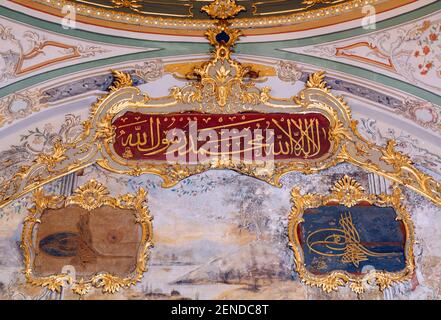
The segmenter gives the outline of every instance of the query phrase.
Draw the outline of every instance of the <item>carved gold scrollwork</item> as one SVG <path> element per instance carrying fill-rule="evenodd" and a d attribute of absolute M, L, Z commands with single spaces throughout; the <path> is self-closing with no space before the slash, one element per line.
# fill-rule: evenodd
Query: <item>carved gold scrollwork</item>
<path fill-rule="evenodd" d="M 57 178 L 96 163 L 104 168 L 118 173 L 136 175 L 151 173 L 159 175 L 164 179 L 164 187 L 172 186 L 188 176 L 212 169 L 230 169 L 256 177 L 275 185 L 280 185 L 280 178 L 289 171 L 299 171 L 307 174 L 317 172 L 343 162 L 348 162 L 388 178 L 424 195 L 436 204 L 441 206 L 441 184 L 416 168 L 409 158 L 396 151 L 394 141 L 390 141 L 385 149 L 371 143 L 360 136 L 356 128 L 356 122 L 351 119 L 350 109 L 341 98 L 334 97 L 327 87 L 322 72 L 311 76 L 306 88 L 297 96 L 290 99 L 277 99 L 270 96 L 269 89 L 261 89 L 257 105 L 248 105 L 250 110 L 262 112 L 278 112 L 297 113 L 318 112 L 325 115 L 331 123 L 331 129 L 328 134 L 332 145 L 330 152 L 320 159 L 312 161 L 307 160 L 275 161 L 273 170 L 265 171 L 253 164 L 220 162 L 190 166 L 177 164 L 136 162 L 118 157 L 111 148 L 114 134 L 112 124 L 114 118 L 129 110 L 138 111 L 144 108 L 152 112 L 163 113 L 200 109 L 201 103 L 187 99 L 175 97 L 176 90 L 170 96 L 152 99 L 140 93 L 139 89 L 128 85 L 129 81 L 116 80 L 119 88 L 100 99 L 91 109 L 91 116 L 84 124 L 84 131 L 77 141 L 68 144 L 56 143 L 52 154 L 40 154 L 31 165 L 23 166 L 12 178 L 0 186 L 0 207 L 24 194 Z M 128 75 L 118 79 L 127 79 Z"/>
<path fill-rule="evenodd" d="M 68 144 L 57 142 L 51 154 L 41 154 L 31 164 L 21 167 L 16 174 L 0 186 L 0 207 L 53 180 L 93 164 L 97 164 L 105 169 L 122 174 L 138 175 L 148 173 L 159 175 L 164 179 L 163 187 L 170 187 L 188 176 L 212 169 L 229 169 L 258 178 L 279 187 L 281 177 L 288 172 L 297 171 L 307 174 L 314 173 L 343 162 L 347 162 L 376 173 L 403 185 L 423 195 L 441 207 L 441 184 L 428 175 L 418 170 L 409 158 L 395 150 L 395 141 L 390 141 L 385 149 L 362 138 L 357 129 L 357 122 L 352 120 L 350 108 L 341 97 L 334 96 L 325 81 L 325 73 L 321 71 L 311 74 L 304 89 L 290 98 L 278 98 L 271 95 L 270 87 L 258 88 L 255 82 L 259 80 L 259 74 L 248 66 L 244 66 L 231 57 L 233 46 L 240 34 L 240 30 L 230 28 L 228 21 L 221 18 L 206 34 L 209 41 L 214 48 L 211 58 L 201 65 L 194 68 L 187 76 L 189 83 L 182 87 L 171 87 L 169 95 L 154 98 L 142 93 L 134 86 L 130 75 L 120 71 L 113 71 L 114 81 L 108 94 L 102 97 L 91 107 L 89 120 L 85 121 L 82 135 L 75 141 Z M 330 144 L 329 152 L 317 159 L 298 159 L 274 161 L 269 169 L 267 162 L 262 164 L 224 161 L 193 165 L 175 163 L 140 161 L 132 161 L 128 151 L 123 158 L 118 156 L 112 147 L 115 137 L 112 121 L 128 111 L 147 112 L 153 114 L 181 113 L 189 111 L 197 111 L 202 113 L 233 114 L 248 111 L 267 113 L 284 113 L 297 114 L 320 113 L 328 119 L 331 127 L 327 133 Z"/>
<path fill-rule="evenodd" d="M 233 1 L 215 1 L 201 9 L 207 12 L 211 17 L 219 19 L 213 28 L 209 28 L 205 34 L 209 42 L 215 49 L 210 60 L 205 63 L 200 67 L 196 67 L 192 72 L 187 75 L 188 79 L 194 81 L 190 85 L 183 88 L 173 88 L 173 96 L 177 101 L 189 104 L 198 103 L 197 110 L 206 112 L 225 113 L 237 112 L 249 110 L 254 106 L 260 103 L 261 97 L 261 93 L 255 86 L 254 81 L 249 81 L 259 76 L 258 72 L 253 70 L 248 66 L 244 66 L 240 63 L 231 57 L 233 50 L 232 48 L 241 34 L 240 30 L 230 28 L 230 24 L 226 19 L 230 18 L 246 8 L 244 8 Z"/>
<path fill-rule="evenodd" d="M 402 194 L 400 188 L 395 184 L 391 195 L 385 194 L 378 195 L 366 194 L 360 184 L 356 181 L 348 176 L 344 176 L 341 180 L 337 182 L 331 190 L 330 195 L 310 194 L 306 194 L 302 195 L 299 188 L 294 188 L 291 193 L 292 208 L 289 217 L 288 227 L 289 245 L 293 250 L 295 258 L 295 267 L 302 281 L 308 285 L 318 287 L 329 293 L 336 290 L 341 286 L 349 285 L 350 289 L 359 295 L 365 291 L 363 280 L 371 284 L 375 283 L 381 291 L 398 282 L 408 281 L 412 278 L 415 267 L 413 252 L 414 238 L 414 228 L 409 214 L 406 210 L 402 203 Z M 338 270 L 324 274 L 314 274 L 307 270 L 305 263 L 304 256 L 299 234 L 297 231 L 300 224 L 304 222 L 303 215 L 306 209 L 315 208 L 329 204 L 335 205 L 336 203 L 341 204 L 349 208 L 361 203 L 373 205 L 381 207 L 393 207 L 397 214 L 397 220 L 401 221 L 404 225 L 406 238 L 405 251 L 406 265 L 404 269 L 398 272 L 387 272 L 379 270 L 371 271 L 369 275 L 363 274 L 359 275 Z"/>
<path fill-rule="evenodd" d="M 207 5 L 202 7 L 201 10 L 206 12 L 210 17 L 217 19 L 225 19 L 232 18 L 240 12 L 246 9 L 245 7 L 236 4 L 235 0 L 216 0 Z"/>
<path fill-rule="evenodd" d="M 133 85 L 133 83 L 132 79 L 130 75 L 120 71 L 116 70 L 112 70 L 112 72 L 114 79 L 112 84 L 109 88 L 110 92 L 112 92 L 124 87 L 129 87 Z"/>
<path fill-rule="evenodd" d="M 34 193 L 34 206 L 29 209 L 29 213 L 24 222 L 21 247 L 23 251 L 25 269 L 24 272 L 27 282 L 33 285 L 45 287 L 52 291 L 61 292 L 62 287 L 70 285 L 73 292 L 80 295 L 86 295 L 92 287 L 101 288 L 103 293 L 115 293 L 121 288 L 128 287 L 140 281 L 145 271 L 149 255 L 149 250 L 152 245 L 152 228 L 151 217 L 145 204 L 147 193 L 141 187 L 135 195 L 128 194 L 115 198 L 109 195 L 109 192 L 105 186 L 95 180 L 91 180 L 77 188 L 73 195 L 66 197 L 59 195 L 45 195 L 42 188 L 38 188 Z M 136 223 L 140 225 L 142 232 L 134 271 L 124 278 L 104 272 L 97 273 L 88 279 L 81 278 L 77 280 L 68 274 L 58 274 L 40 277 L 35 275 L 33 270 L 34 248 L 33 244 L 35 227 L 41 223 L 40 219 L 45 209 L 57 209 L 77 205 L 89 212 L 102 206 L 108 206 L 122 209 L 133 210 L 136 219 Z"/>

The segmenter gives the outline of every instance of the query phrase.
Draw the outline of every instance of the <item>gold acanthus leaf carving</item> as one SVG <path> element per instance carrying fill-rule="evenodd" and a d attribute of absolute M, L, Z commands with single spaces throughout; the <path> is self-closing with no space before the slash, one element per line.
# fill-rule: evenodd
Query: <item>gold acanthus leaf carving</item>
<path fill-rule="evenodd" d="M 340 121 L 337 121 L 334 127 L 329 130 L 329 136 L 331 141 L 342 139 L 342 140 L 345 139 L 349 141 L 352 141 L 352 135 L 350 131 L 351 130 L 346 127 L 345 127 L 343 123 L 339 120 Z"/>
<path fill-rule="evenodd" d="M 418 170 L 408 156 L 402 154 L 395 149 L 396 144 L 396 140 L 389 140 L 385 149 L 381 150 L 382 154 L 381 160 L 394 167 L 395 173 L 401 175 L 402 183 L 409 186 L 415 190 L 413 186 L 414 182 L 416 181 L 419 187 L 419 189 L 425 193 L 430 193 L 433 197 L 433 199 L 438 199 L 435 203 L 441 206 L 441 183 L 437 182 L 430 176 Z"/>
<path fill-rule="evenodd" d="M 108 105 L 102 114 L 103 105 L 111 101 L 105 97 L 100 98 L 98 102 L 92 106 L 90 119 L 84 123 L 84 131 L 75 142 L 67 144 L 58 143 L 52 155 L 40 155 L 29 165 L 23 166 L 9 179 L 0 186 L 0 207 L 24 194 L 37 188 L 54 179 L 96 163 L 106 169 L 123 174 L 138 175 L 146 173 L 159 174 L 164 180 L 164 186 L 171 186 L 191 175 L 215 168 L 224 168 L 251 175 L 280 187 L 280 176 L 291 171 L 298 171 L 307 174 L 314 173 L 342 162 L 348 162 L 400 183 L 424 195 L 436 204 L 441 206 L 441 185 L 431 177 L 418 170 L 407 157 L 394 149 L 394 143 L 390 142 L 386 148 L 382 148 L 364 139 L 357 130 L 356 121 L 351 120 L 350 111 L 344 101 L 335 97 L 329 92 L 323 89 L 306 88 L 299 94 L 298 101 L 293 104 L 294 99 L 277 99 L 269 95 L 269 88 L 256 89 L 256 94 L 241 95 L 249 104 L 236 104 L 233 110 L 219 110 L 217 102 L 213 102 L 213 110 L 203 98 L 203 90 L 196 89 L 204 86 L 197 81 L 191 89 L 173 88 L 171 96 L 164 97 L 169 100 L 176 99 L 171 105 L 191 99 L 203 101 L 200 106 L 203 112 L 217 111 L 223 113 L 230 113 L 254 109 L 253 98 L 262 103 L 270 110 L 282 106 L 288 110 L 317 110 L 331 118 L 333 125 L 328 134 L 337 156 L 330 155 L 329 159 L 319 162 L 290 161 L 281 163 L 276 162 L 272 173 L 267 175 L 259 174 L 260 169 L 252 165 L 240 164 L 230 164 L 200 165 L 190 168 L 186 166 L 137 162 L 128 166 L 126 160 L 121 165 L 117 170 L 110 151 L 103 153 L 113 138 L 112 120 L 116 112 L 123 112 L 127 101 L 111 100 L 113 105 Z M 121 92 L 129 91 L 136 95 L 138 89 L 131 87 L 124 87 L 108 95 L 117 95 Z M 320 103 L 311 101 L 310 95 L 320 95 Z M 141 95 L 142 103 L 137 102 L 137 108 L 142 108 L 146 102 L 145 97 Z M 320 76 L 313 73 L 310 78 L 313 83 Z M 325 101 L 332 101 L 328 105 Z"/>
<path fill-rule="evenodd" d="M 241 34 L 240 30 L 230 28 L 230 24 L 225 20 L 219 20 L 214 27 L 208 29 L 205 34 L 210 43 L 214 48 L 210 60 L 204 63 L 200 66 L 196 66 L 191 72 L 187 74 L 186 78 L 192 81 L 189 85 L 183 88 L 174 87 L 171 91 L 173 97 L 176 101 L 188 104 L 196 104 L 197 106 L 194 110 L 203 112 L 224 113 L 231 113 L 235 112 L 248 111 L 260 103 L 264 103 L 270 99 L 268 88 L 260 89 L 254 85 L 259 78 L 259 73 L 255 71 L 249 66 L 245 66 L 231 57 L 233 50 L 233 46 Z M 222 39 L 218 39 L 218 35 L 223 35 Z"/>
<path fill-rule="evenodd" d="M 315 88 L 320 89 L 326 92 L 329 92 L 329 89 L 324 79 L 325 79 L 325 73 L 324 71 L 320 71 L 320 72 L 313 73 L 309 78 L 306 84 L 307 88 Z"/>
<path fill-rule="evenodd" d="M 77 294 L 81 296 L 85 295 L 92 289 L 92 285 L 88 282 L 81 278 L 79 281 L 72 286 L 72 291 Z"/>
<path fill-rule="evenodd" d="M 98 288 L 102 288 L 102 292 L 104 293 L 108 293 L 113 294 L 119 291 L 120 288 L 124 287 L 129 286 L 136 283 L 136 281 L 132 282 L 134 281 L 130 279 L 122 279 L 116 276 L 109 274 L 98 274 L 92 278 L 92 285 Z"/>
<path fill-rule="evenodd" d="M 356 121 L 352 121 L 350 108 L 341 97 L 334 96 L 326 84 L 324 71 L 319 71 L 311 74 L 304 89 L 296 96 L 288 98 L 278 98 L 270 95 L 270 88 L 266 87 L 260 89 L 255 85 L 260 76 L 248 66 L 244 66 L 231 57 L 232 47 L 240 34 L 240 30 L 230 28 L 227 20 L 220 20 L 207 31 L 207 37 L 215 48 L 210 59 L 192 71 L 187 77 L 190 82 L 187 86 L 171 88 L 170 95 L 157 98 L 150 98 L 134 87 L 130 75 L 120 71 L 114 71 L 114 81 L 108 94 L 102 97 L 91 107 L 90 118 L 84 124 L 84 131 L 75 142 L 55 146 L 53 155 L 40 155 L 29 165 L 23 166 L 9 179 L 0 186 L 0 207 L 21 196 L 55 179 L 95 163 L 106 169 L 123 174 L 138 175 L 149 173 L 160 175 L 164 180 L 163 187 L 171 186 L 190 175 L 213 169 L 229 169 L 261 179 L 280 187 L 280 177 L 291 171 L 297 171 L 309 174 L 320 171 L 342 162 L 348 162 L 402 184 L 424 195 L 436 204 L 441 206 L 441 185 L 431 177 L 418 170 L 407 157 L 395 151 L 391 143 L 384 149 L 366 140 L 358 133 Z M 111 121 L 116 115 L 127 110 L 157 109 L 158 113 L 168 113 L 167 107 L 177 108 L 179 112 L 192 111 L 227 114 L 250 111 L 270 112 L 318 112 L 324 115 L 330 120 L 332 129 L 327 132 L 332 146 L 331 151 L 319 161 L 303 161 L 295 160 L 275 163 L 273 171 L 269 174 L 263 174 L 261 169 L 252 164 L 232 164 L 219 162 L 211 165 L 204 164 L 193 166 L 131 161 L 129 153 L 121 160 L 114 155 L 110 146 L 115 134 Z M 216 39 L 221 32 L 223 39 Z"/>
<path fill-rule="evenodd" d="M 231 25 L 226 21 L 222 20 L 218 22 L 214 27 L 207 30 L 204 34 L 208 40 L 210 44 L 215 47 L 219 47 L 221 44 L 225 47 L 228 48 L 235 44 L 238 39 L 243 33 L 238 29 L 233 29 L 229 27 Z M 228 41 L 221 43 L 217 40 L 216 36 L 224 31 L 228 37 Z M 230 58 L 231 48 L 219 54 L 219 58 L 225 59 L 226 58 Z"/>
<path fill-rule="evenodd" d="M 112 0 L 113 5 L 114 3 L 115 8 L 127 8 L 131 9 L 135 11 L 139 11 L 137 10 L 143 6 L 137 2 L 140 2 L 137 0 Z"/>
<path fill-rule="evenodd" d="M 288 98 L 279 98 L 271 96 L 269 87 L 259 88 L 255 84 L 261 80 L 258 72 L 232 58 L 233 47 L 241 33 L 240 29 L 231 28 L 227 18 L 243 9 L 233 1 L 215 1 L 204 8 L 219 20 L 206 31 L 207 38 L 214 47 L 211 58 L 188 74 L 187 79 L 191 81 L 187 86 L 171 88 L 168 96 L 151 98 L 133 86 L 133 82 L 130 75 L 121 71 L 112 71 L 115 80 L 109 88 L 110 92 L 91 106 L 90 117 L 84 124 L 83 132 L 73 143 L 56 143 L 52 154 L 40 154 L 30 163 L 19 168 L 15 174 L 0 185 L 0 208 L 29 192 L 39 188 L 49 182 L 96 163 L 105 169 L 122 174 L 139 175 L 147 173 L 160 175 L 164 181 L 163 186 L 168 187 L 191 175 L 212 169 L 229 169 L 258 178 L 276 186 L 281 186 L 280 178 L 288 172 L 297 171 L 307 174 L 315 173 L 343 162 L 348 162 L 402 184 L 425 196 L 441 207 L 441 185 L 431 177 L 418 170 L 406 156 L 394 150 L 392 142 L 385 148 L 379 147 L 363 138 L 357 130 L 357 123 L 351 119 L 351 110 L 342 97 L 335 97 L 326 84 L 324 71 L 319 71 L 311 74 L 304 89 L 296 96 Z M 202 164 L 193 166 L 137 161 L 130 161 L 130 153 L 126 158 L 118 159 L 110 147 L 115 135 L 112 125 L 112 119 L 126 110 L 153 110 L 163 114 L 169 112 L 168 106 L 179 112 L 194 111 L 228 114 L 249 111 L 254 111 L 267 113 L 276 112 L 300 113 L 319 112 L 330 120 L 332 129 L 327 132 L 332 146 L 331 151 L 323 158 L 312 161 L 292 160 L 281 162 L 275 161 L 274 170 L 268 172 L 253 164 L 237 163 L 224 163 Z"/>
<path fill-rule="evenodd" d="M 40 164 L 44 164 L 46 165 L 48 169 L 52 168 L 58 163 L 62 161 L 67 159 L 65 153 L 67 149 L 60 140 L 56 140 L 53 147 L 53 151 L 50 155 L 42 153 L 37 156 L 36 162 Z"/>
<path fill-rule="evenodd" d="M 409 157 L 402 154 L 395 150 L 396 143 L 397 142 L 393 140 L 389 140 L 387 143 L 386 149 L 381 153 L 383 153 L 382 160 L 383 160 L 387 163 L 393 166 L 395 170 L 399 170 L 403 167 L 408 166 L 412 166 L 413 164 Z"/>
<path fill-rule="evenodd" d="M 93 179 L 85 184 L 77 188 L 74 193 L 66 202 L 67 205 L 72 204 L 79 204 L 85 209 L 89 211 L 93 210 L 103 205 L 109 205 L 115 207 L 117 204 L 115 199 L 109 196 L 109 191 L 104 185 Z"/>
<path fill-rule="evenodd" d="M 130 74 L 115 70 L 111 70 L 112 74 L 114 78 L 113 82 L 111 86 L 109 86 L 109 91 L 112 92 L 124 87 L 129 87 L 133 85 L 133 82 L 131 77 Z"/>
<path fill-rule="evenodd" d="M 231 18 L 235 16 L 240 12 L 246 10 L 244 6 L 237 4 L 235 0 L 216 0 L 207 5 L 203 6 L 200 10 L 207 13 L 211 17 L 217 19 L 226 19 Z"/>
<path fill-rule="evenodd" d="M 357 204 L 358 200 L 362 198 L 364 191 L 363 187 L 354 179 L 346 175 L 344 177 L 335 183 L 331 190 L 336 199 L 347 207 L 351 207 Z"/>
<path fill-rule="evenodd" d="M 73 280 L 71 276 L 65 275 L 59 274 L 61 275 L 54 275 L 47 277 L 44 279 L 36 279 L 31 276 L 26 272 L 25 273 L 25 277 L 28 282 L 29 283 L 36 286 L 46 287 L 48 290 L 53 291 L 59 293 L 61 292 L 62 287 L 72 284 Z"/>

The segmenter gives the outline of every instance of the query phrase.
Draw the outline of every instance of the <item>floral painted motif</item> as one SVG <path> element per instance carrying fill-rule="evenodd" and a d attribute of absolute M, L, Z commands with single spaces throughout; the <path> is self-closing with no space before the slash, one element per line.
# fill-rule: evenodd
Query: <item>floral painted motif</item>
<path fill-rule="evenodd" d="M 420 63 L 418 65 L 418 69 L 420 70 L 420 74 L 426 76 L 435 66 L 436 60 L 440 61 L 441 55 L 439 51 L 441 47 L 441 23 L 433 24 L 433 25 L 428 21 L 424 21 L 421 28 L 424 31 L 418 41 L 418 47 L 414 53 L 414 57 L 419 59 Z M 437 70 L 439 75 L 440 69 Z"/>
<path fill-rule="evenodd" d="M 431 91 L 435 90 L 441 93 L 441 10 L 425 17 L 423 21 L 414 21 L 387 29 L 348 39 L 316 45 L 302 47 L 286 48 L 282 50 L 333 60 L 355 65 L 363 69 L 367 69 L 399 79 Z"/>

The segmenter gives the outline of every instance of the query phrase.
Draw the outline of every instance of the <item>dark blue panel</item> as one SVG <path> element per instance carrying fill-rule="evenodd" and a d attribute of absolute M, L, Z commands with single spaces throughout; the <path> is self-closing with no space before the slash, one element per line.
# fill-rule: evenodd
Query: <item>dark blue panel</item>
<path fill-rule="evenodd" d="M 361 273 L 364 266 L 371 266 L 378 270 L 393 272 L 404 270 L 406 264 L 405 251 L 405 234 L 402 222 L 396 220 L 396 212 L 392 207 L 358 206 L 348 208 L 344 206 L 322 206 L 322 207 L 306 210 L 303 217 L 305 221 L 301 224 L 300 231 L 301 244 L 304 252 L 306 269 L 315 274 L 326 273 L 337 270 L 342 270 L 352 273 Z"/>
<path fill-rule="evenodd" d="M 46 253 L 52 256 L 63 257 L 71 257 L 77 255 L 78 245 L 78 234 L 69 232 L 60 232 L 58 233 L 50 234 L 40 241 L 39 244 L 40 249 Z"/>

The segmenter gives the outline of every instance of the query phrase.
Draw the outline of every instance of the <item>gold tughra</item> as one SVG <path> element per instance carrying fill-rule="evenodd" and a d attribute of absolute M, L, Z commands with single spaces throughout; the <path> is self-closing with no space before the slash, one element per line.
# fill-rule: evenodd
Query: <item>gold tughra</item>
<path fill-rule="evenodd" d="M 295 260 L 295 268 L 299 275 L 301 280 L 308 285 L 318 287 L 329 293 L 336 290 L 341 286 L 349 285 L 350 289 L 359 295 L 365 291 L 364 282 L 375 283 L 381 291 L 396 283 L 410 280 L 414 273 L 415 266 L 413 253 L 414 237 L 414 227 L 409 214 L 402 204 L 402 192 L 395 184 L 391 195 L 385 194 L 375 195 L 366 193 L 359 183 L 346 174 L 341 180 L 337 181 L 331 190 L 330 194 L 325 195 L 317 194 L 301 194 L 299 188 L 294 188 L 291 193 L 292 208 L 289 215 L 288 228 L 289 246 L 293 249 Z M 335 205 L 336 203 L 350 208 L 359 204 L 394 208 L 397 214 L 396 219 L 403 223 L 406 242 L 404 247 L 405 265 L 403 270 L 396 272 L 388 272 L 380 270 L 376 270 L 368 274 L 356 274 L 338 270 L 323 274 L 313 274 L 305 267 L 305 260 L 298 228 L 304 221 L 303 216 L 306 209 L 315 208 L 328 205 Z M 352 221 L 352 215 L 343 212 L 339 220 L 340 228 L 322 229 L 315 231 L 307 237 L 306 242 L 308 249 L 320 255 L 340 256 L 343 263 L 351 263 L 358 267 L 360 262 L 367 260 L 369 256 L 373 257 L 386 256 L 393 256 L 397 253 L 379 253 L 369 250 L 361 243 L 359 233 Z M 328 237 L 317 241 L 310 240 L 319 233 L 328 231 Z M 326 246 L 332 252 L 317 250 L 318 246 Z"/>
<path fill-rule="evenodd" d="M 327 256 L 340 256 L 343 263 L 351 263 L 358 268 L 360 262 L 368 260 L 368 257 L 383 257 L 400 255 L 397 253 L 380 253 L 374 252 L 365 247 L 361 242 L 359 233 L 352 221 L 352 216 L 350 212 L 346 212 L 341 214 L 339 221 L 340 228 L 329 228 L 319 229 L 309 234 L 306 240 L 306 244 L 311 251 L 320 255 Z M 321 233 L 327 233 L 331 233 L 323 239 L 312 241 L 312 238 Z M 326 251 L 322 251 L 316 248 L 320 246 L 325 246 Z"/>

